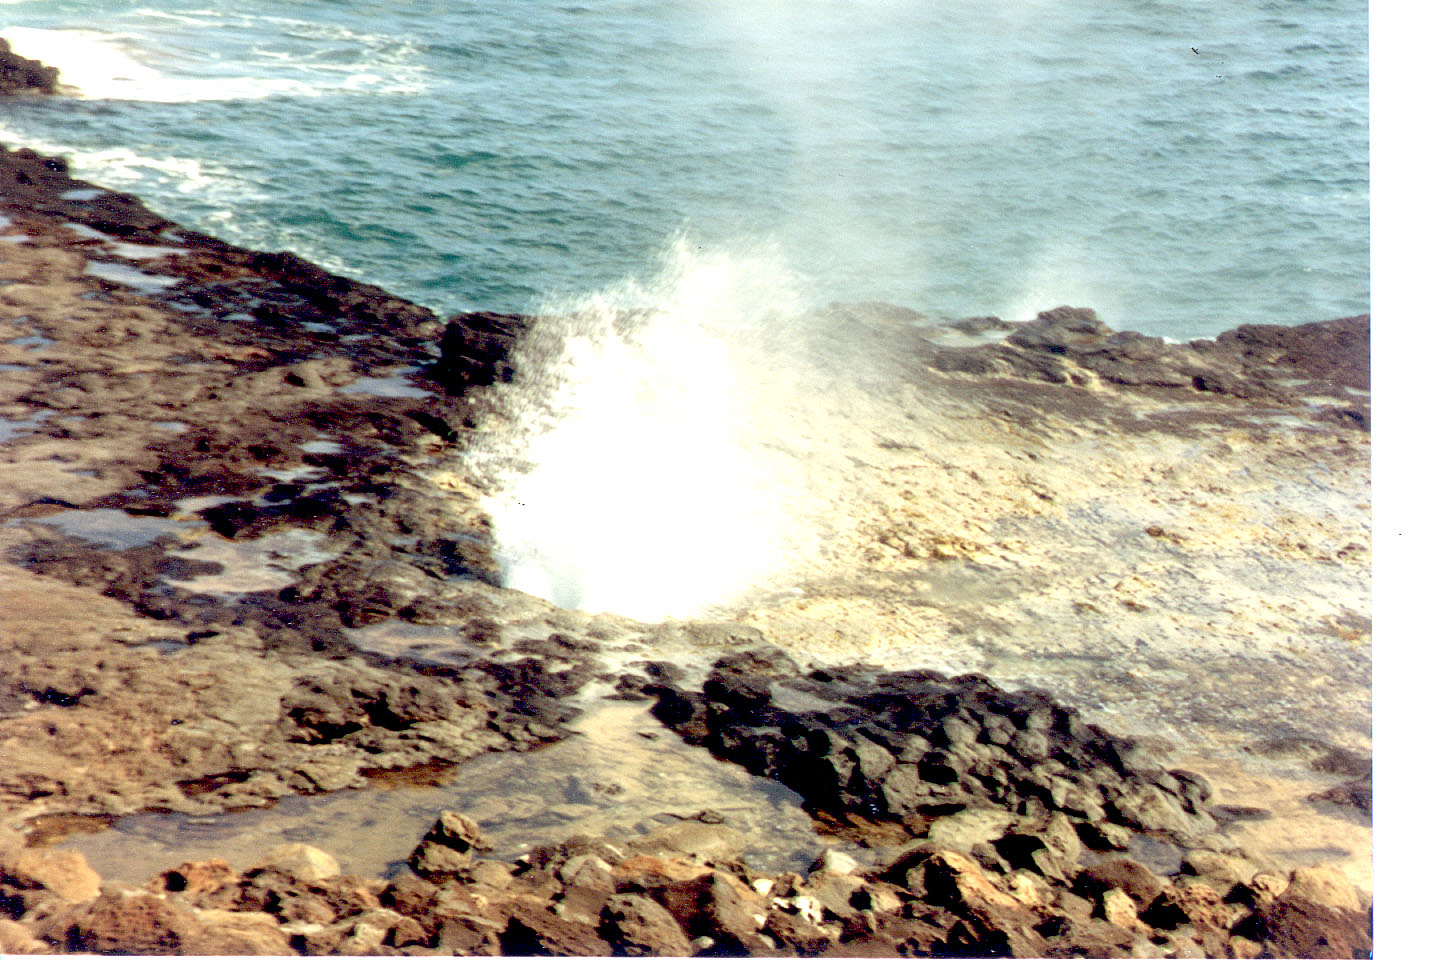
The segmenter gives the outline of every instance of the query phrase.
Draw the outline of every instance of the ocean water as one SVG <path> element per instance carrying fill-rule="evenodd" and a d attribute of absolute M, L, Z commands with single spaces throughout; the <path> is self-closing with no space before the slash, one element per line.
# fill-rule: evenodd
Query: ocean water
<path fill-rule="evenodd" d="M 471 309 L 526 310 L 670 269 L 677 236 L 689 252 L 765 251 L 808 301 L 883 300 L 951 317 L 991 314 L 1017 320 L 1059 303 L 1093 306 L 1110 325 L 1179 339 L 1211 335 L 1242 322 L 1303 323 L 1369 310 L 1368 7 L 1358 0 L 1126 0 L 1105 4 L 1044 0 L 984 4 L 920 0 L 582 0 L 200 4 L 186 0 L 3 0 L 0 31 L 18 51 L 58 66 L 76 98 L 0 103 L 0 142 L 69 155 L 77 174 L 139 195 L 164 215 L 247 246 L 290 250 L 448 313 Z"/>

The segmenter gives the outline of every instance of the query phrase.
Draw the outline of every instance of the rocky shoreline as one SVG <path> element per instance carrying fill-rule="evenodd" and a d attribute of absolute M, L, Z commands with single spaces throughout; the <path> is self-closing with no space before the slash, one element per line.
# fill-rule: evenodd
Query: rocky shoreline
<path fill-rule="evenodd" d="M 1284 864 L 1236 838 L 1266 811 L 1220 798 L 1204 774 L 1164 765 L 1153 738 L 1112 734 L 1083 718 L 1112 704 L 1114 643 L 1143 634 L 1164 656 L 1135 657 L 1135 701 L 1165 701 L 1150 683 L 1165 672 L 1196 704 L 1165 703 L 1166 721 L 1233 733 L 1244 749 L 1296 758 L 1323 782 L 1314 802 L 1337 816 L 1368 816 L 1368 316 L 1299 327 L 1247 327 L 1185 346 L 1107 329 L 1088 311 L 1061 307 L 1023 325 L 984 318 L 922 326 L 907 312 L 871 304 L 834 308 L 837 320 L 907 344 L 920 402 L 953 404 L 975 462 L 959 495 L 926 480 L 888 426 L 872 516 L 847 543 L 865 583 L 813 583 L 799 600 L 760 604 L 730 620 L 659 625 L 569 611 L 500 586 L 488 521 L 460 453 L 486 421 L 488 389 L 509 379 L 511 350 L 536 318 L 480 313 L 448 318 L 284 254 L 246 252 L 153 215 L 138 199 L 70 178 L 62 160 L 0 151 L 0 653 L 1 952 L 692 955 L 1353 956 L 1370 949 L 1370 896 L 1334 867 Z M 575 721 L 601 700 L 639 700 L 687 743 L 796 791 L 824 839 L 813 871 L 762 870 L 746 861 L 744 837 L 711 809 L 641 832 L 540 843 L 519 860 L 483 858 L 492 824 L 448 810 L 385 875 L 353 876 L 309 842 L 246 863 L 190 860 L 142 884 L 107 882 L 55 840 L 144 812 L 205 817 L 444 771 L 485 755 L 537 751 L 574 737 Z M 1087 564 L 1046 552 L 1092 520 L 1078 478 L 1100 476 L 1083 458 L 1118 438 L 1140 438 L 1156 460 L 1120 464 L 1095 496 L 1140 504 L 1157 516 L 1103 551 L 1162 551 L 1103 587 L 1063 582 Z M 1266 663 L 1238 678 L 1182 651 L 1222 625 L 1237 597 L 1165 580 L 1236 562 L 1235 543 L 1262 555 L 1282 612 L 1245 598 L 1244 640 Z M 952 670 L 882 669 L 867 652 L 964 645 L 926 632 L 944 620 L 1004 670 L 1052 670 L 1055 694 Z M 1272 497 L 1271 476 L 1318 496 L 1283 516 L 1243 514 L 1244 496 Z M 1085 642 L 1083 675 L 1046 666 L 1056 617 Z M 1333 578 L 1332 607 L 1288 586 L 1287 576 Z M 970 578 L 1024 585 L 1024 595 L 970 593 Z M 1353 687 L 1311 685 L 1348 669 Z M 1221 466 L 1197 480 L 1193 452 Z M 1366 496 L 1365 517 L 1333 511 Z M 1144 500 L 1125 485 L 1144 474 Z"/>

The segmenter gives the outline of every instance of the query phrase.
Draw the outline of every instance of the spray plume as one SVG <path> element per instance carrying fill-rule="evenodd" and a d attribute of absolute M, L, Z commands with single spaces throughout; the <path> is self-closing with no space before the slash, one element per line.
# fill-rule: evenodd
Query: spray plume
<path fill-rule="evenodd" d="M 487 502 L 506 584 L 566 606 L 648 619 L 693 615 L 821 562 L 826 543 L 847 520 L 837 506 L 845 484 L 844 430 L 878 385 L 895 385 L 875 344 L 851 343 L 809 307 L 803 282 L 785 268 L 774 248 L 754 248 L 742 254 L 702 252 L 681 239 L 674 243 L 653 280 L 627 283 L 581 300 L 549 304 L 516 354 L 516 376 L 494 392 L 494 415 L 470 452 L 470 466 L 490 492 Z"/>

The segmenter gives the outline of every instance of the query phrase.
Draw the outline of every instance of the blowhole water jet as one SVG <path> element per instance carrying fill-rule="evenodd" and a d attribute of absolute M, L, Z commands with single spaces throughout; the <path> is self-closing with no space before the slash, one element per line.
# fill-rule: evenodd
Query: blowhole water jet
<path fill-rule="evenodd" d="M 492 419 L 469 453 L 470 465 L 486 489 L 503 583 L 567 607 L 612 612 L 645 620 L 698 615 L 761 585 L 770 586 L 816 559 L 839 516 L 833 513 L 841 473 L 823 467 L 831 424 L 848 414 L 852 401 L 839 396 L 837 375 L 815 362 L 813 336 L 818 314 L 811 309 L 803 281 L 785 268 L 777 250 L 765 246 L 740 253 L 703 251 L 682 238 L 672 244 L 653 280 L 629 282 L 586 298 L 545 304 L 532 331 L 516 350 L 514 378 L 494 389 Z"/>

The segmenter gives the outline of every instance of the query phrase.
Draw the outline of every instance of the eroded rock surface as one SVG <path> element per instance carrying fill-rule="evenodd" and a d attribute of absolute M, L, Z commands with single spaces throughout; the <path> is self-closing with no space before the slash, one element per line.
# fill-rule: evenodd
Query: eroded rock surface
<path fill-rule="evenodd" d="M 244 251 L 165 221 L 134 198 L 70 178 L 62 160 L 0 150 L 0 821 L 36 843 L 144 810 L 209 816 L 561 741 L 587 697 L 657 698 L 656 714 L 689 741 L 795 789 L 839 845 L 810 875 L 765 873 L 719 851 L 730 841 L 713 811 L 646 838 L 582 839 L 518 863 L 488 859 L 479 826 L 456 810 L 391 878 L 346 876 L 317 850 L 290 850 L 244 869 L 201 859 L 164 872 L 142 890 L 103 883 L 73 853 L 10 842 L 0 868 L 0 950 L 264 953 L 454 952 L 1099 955 L 1298 955 L 1368 944 L 1368 903 L 1233 844 L 1224 828 L 1268 815 L 1145 753 L 1151 742 L 1104 731 L 1083 719 L 1096 709 L 1302 767 L 1323 779 L 1312 805 L 1368 813 L 1368 317 L 1295 327 L 1249 327 L 1187 346 L 1109 330 L 1088 311 L 1061 307 L 1023 325 L 984 319 L 925 324 L 876 304 L 833 308 L 834 321 L 916 358 L 885 422 L 856 421 L 855 481 L 836 504 L 862 503 L 833 546 L 839 567 L 721 621 L 655 625 L 568 611 L 499 586 L 490 529 L 461 453 L 485 421 L 486 390 L 511 378 L 514 346 L 539 319 L 476 312 L 450 319 L 287 255 Z M 938 410 L 947 435 L 924 434 Z"/>

